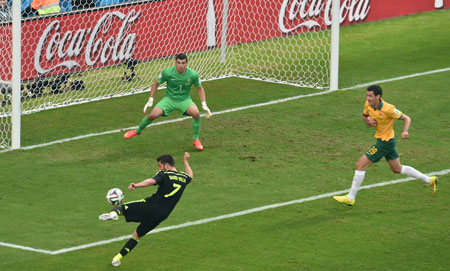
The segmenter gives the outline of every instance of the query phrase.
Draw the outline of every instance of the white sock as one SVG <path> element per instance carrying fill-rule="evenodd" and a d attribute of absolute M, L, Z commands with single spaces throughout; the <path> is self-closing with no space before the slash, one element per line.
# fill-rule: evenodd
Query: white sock
<path fill-rule="evenodd" d="M 424 174 L 413 168 L 413 167 L 402 165 L 402 168 L 400 173 L 414 178 L 421 179 L 427 183 L 430 184 L 430 178 Z"/>
<path fill-rule="evenodd" d="M 348 199 L 352 201 L 353 200 L 355 200 L 356 196 L 357 193 L 364 179 L 365 175 L 365 171 L 363 171 L 355 170 L 355 173 L 353 178 L 352 185 L 350 191 L 348 195 Z"/>

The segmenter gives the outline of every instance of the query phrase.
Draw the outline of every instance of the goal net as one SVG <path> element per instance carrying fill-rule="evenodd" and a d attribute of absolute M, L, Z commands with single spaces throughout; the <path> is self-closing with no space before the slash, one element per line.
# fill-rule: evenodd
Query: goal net
<path fill-rule="evenodd" d="M 189 58 L 189 66 L 198 72 L 201 80 L 212 80 L 235 76 L 312 88 L 328 89 L 330 85 L 330 16 L 331 1 L 269 0 L 168 0 L 138 1 L 116 0 L 95 0 L 91 6 L 72 6 L 63 8 L 61 13 L 50 16 L 33 16 L 22 19 L 21 114 L 28 114 L 44 110 L 149 91 L 150 86 L 162 70 L 174 64 L 173 56 L 179 53 L 186 53 Z M 0 85 L 2 102 L 0 112 L 0 145 L 4 148 L 11 147 L 11 94 L 10 90 L 12 49 L 11 22 L 0 22 Z M 69 0 L 60 0 L 62 7 Z"/>

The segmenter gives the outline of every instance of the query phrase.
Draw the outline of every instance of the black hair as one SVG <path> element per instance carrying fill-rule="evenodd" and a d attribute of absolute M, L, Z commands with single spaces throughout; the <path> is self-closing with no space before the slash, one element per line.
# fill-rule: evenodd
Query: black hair
<path fill-rule="evenodd" d="M 188 62 L 188 58 L 186 54 L 182 53 L 176 55 L 176 60 L 186 60 L 186 62 Z"/>
<path fill-rule="evenodd" d="M 381 95 L 380 96 L 380 97 L 382 96 L 382 92 L 383 92 L 381 87 L 377 85 L 372 85 L 368 87 L 367 90 L 368 91 L 373 91 L 375 96 Z"/>
<path fill-rule="evenodd" d="M 171 166 L 175 166 L 175 163 L 173 157 L 169 154 L 164 154 L 157 158 L 157 162 L 161 162 L 163 164 L 169 164 Z"/>

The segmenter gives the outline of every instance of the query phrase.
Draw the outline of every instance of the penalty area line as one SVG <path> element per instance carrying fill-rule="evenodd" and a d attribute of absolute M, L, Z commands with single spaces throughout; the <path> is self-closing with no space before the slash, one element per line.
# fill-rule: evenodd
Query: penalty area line
<path fill-rule="evenodd" d="M 321 92 L 299 95 L 291 97 L 274 100 L 267 102 L 245 106 L 214 112 L 213 111 L 213 115 L 217 115 L 244 110 L 259 107 L 276 104 L 298 99 L 303 98 L 321 95 L 327 94 L 339 90 L 327 90 Z M 16 150 L 29 150 L 42 147 L 78 140 L 92 137 L 105 135 L 110 134 L 117 133 L 129 130 L 135 129 L 139 126 L 131 126 L 133 127 L 123 128 L 118 129 L 97 133 L 93 133 L 54 141 L 40 144 L 22 147 Z M 184 117 L 180 118 L 153 123 L 146 128 L 161 125 L 183 121 L 192 118 L 190 117 Z M 6 149 L 0 151 L 0 153 L 14 151 L 14 149 Z M 201 115 L 203 118 L 204 114 Z"/>
<path fill-rule="evenodd" d="M 422 76 L 433 74 L 437 73 L 450 71 L 450 67 L 446 68 L 434 70 L 418 73 L 402 76 L 397 77 L 388 79 L 375 81 L 356 85 L 351 87 L 345 88 L 341 90 L 346 90 L 364 87 L 367 87 L 371 85 L 384 83 L 386 82 L 390 82 L 407 79 Z"/>
<path fill-rule="evenodd" d="M 41 249 L 33 248 L 31 247 L 18 245 L 9 243 L 1 242 L 0 241 L 0 246 L 14 248 L 29 251 L 52 255 L 52 251 Z"/>
<path fill-rule="evenodd" d="M 437 73 L 450 71 L 450 67 L 447 68 L 439 69 L 392 78 L 376 81 L 360 84 L 345 88 L 336 90 L 328 90 L 315 93 L 294 96 L 270 101 L 262 103 L 244 106 L 220 111 L 216 112 L 213 112 L 213 115 L 217 115 L 249 109 L 258 107 L 271 105 L 304 98 L 323 95 L 331 93 L 338 91 L 342 91 L 364 87 L 371 86 L 369 85 L 401 80 Z M 28 150 L 72 141 L 77 140 L 98 136 L 122 132 L 128 130 L 135 129 L 139 126 L 134 126 L 132 127 L 124 128 L 107 131 L 98 133 L 94 133 L 83 135 L 73 137 L 40 144 L 22 147 L 16 150 Z M 189 117 L 180 118 L 153 123 L 149 127 L 166 124 L 178 122 L 191 118 Z M 0 153 L 9 152 L 17 149 L 8 149 L 0 150 Z"/>
<path fill-rule="evenodd" d="M 161 228 L 151 231 L 148 235 L 166 231 L 178 229 L 192 226 L 199 225 L 221 220 L 245 215 L 294 204 L 298 204 L 330 197 L 341 194 L 348 193 L 349 189 L 342 190 L 304 198 L 285 202 L 268 205 L 237 212 L 218 216 L 180 224 Z M 32 251 L 46 254 L 55 255 L 61 254 L 107 244 L 131 238 L 131 234 L 118 237 L 114 238 L 77 246 L 52 251 L 40 249 L 0 242 L 0 246 L 5 246 L 19 249 Z M 400 183 L 408 182 L 417 179 L 410 177 L 400 179 L 377 183 L 360 187 L 360 190 L 364 190 Z M 450 173 L 450 169 L 446 169 L 444 170 L 435 172 L 431 172 L 425 175 L 431 176 L 435 175 L 442 176 Z"/>

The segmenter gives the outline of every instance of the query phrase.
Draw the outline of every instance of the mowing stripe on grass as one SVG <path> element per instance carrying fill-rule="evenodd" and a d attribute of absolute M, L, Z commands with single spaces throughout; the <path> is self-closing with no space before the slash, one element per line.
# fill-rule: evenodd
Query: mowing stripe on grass
<path fill-rule="evenodd" d="M 349 188 L 345 190 L 337 191 L 301 199 L 258 207 L 238 212 L 223 215 L 180 224 L 161 228 L 152 231 L 147 234 L 153 234 L 166 231 L 183 228 L 191 226 L 204 224 L 216 221 L 245 215 L 270 209 L 272 209 L 294 204 L 298 204 L 342 194 L 349 192 Z M 132 236 L 130 234 L 118 237 L 78 246 L 51 251 L 0 242 L 0 246 L 5 246 L 19 249 L 32 251 L 52 255 L 56 255 L 97 246 L 111 243 L 128 239 Z M 383 182 L 360 187 L 360 190 L 370 189 L 394 184 L 408 182 L 416 179 L 409 177 L 400 179 Z M 428 173 L 427 176 L 440 175 L 445 175 L 450 173 L 450 169 L 446 169 L 441 171 Z"/>
<path fill-rule="evenodd" d="M 298 99 L 322 95 L 331 93 L 340 90 L 328 90 L 326 91 L 296 96 L 280 99 L 274 100 L 267 102 L 239 107 L 216 112 L 213 112 L 213 115 L 217 115 L 249 109 L 257 107 L 266 106 L 281 103 Z M 19 148 L 19 150 L 28 150 L 72 141 L 96 136 L 100 136 L 109 134 L 122 132 L 133 129 L 135 129 L 139 126 L 135 126 L 131 127 L 112 130 L 99 133 L 93 133 L 54 141 L 35 145 L 27 146 Z M 446 68 L 435 70 L 403 76 L 360 84 L 350 87 L 342 89 L 341 90 L 347 90 L 359 88 L 381 83 L 395 81 L 442 72 L 450 71 L 450 67 Z M 191 118 L 189 117 L 184 117 L 176 119 L 153 123 L 148 127 L 178 122 Z M 0 153 L 8 152 L 14 149 L 6 149 L 0 151 Z"/>

